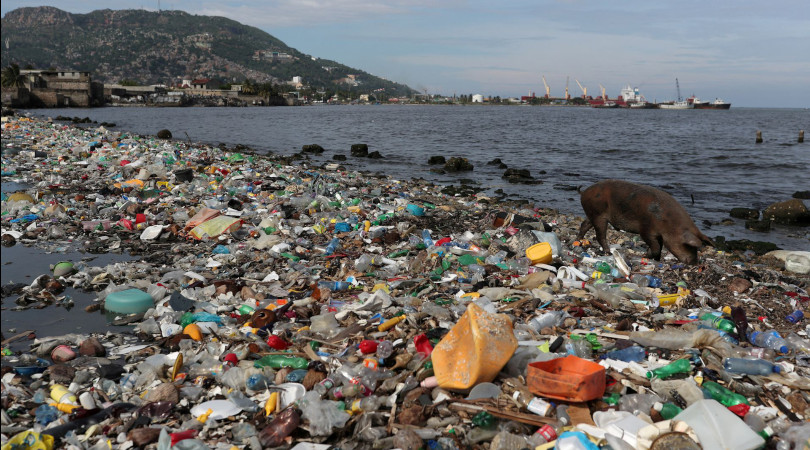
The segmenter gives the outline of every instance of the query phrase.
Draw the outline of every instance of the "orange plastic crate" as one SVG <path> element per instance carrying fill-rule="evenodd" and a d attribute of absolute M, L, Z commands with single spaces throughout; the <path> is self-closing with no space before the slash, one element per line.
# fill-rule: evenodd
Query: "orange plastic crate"
<path fill-rule="evenodd" d="M 565 357 L 547 361 L 530 363 L 528 367 L 528 375 L 527 379 L 529 391 L 537 395 L 548 398 L 578 402 L 584 402 L 604 396 L 606 380 L 605 368 L 591 361 L 570 355 Z"/>

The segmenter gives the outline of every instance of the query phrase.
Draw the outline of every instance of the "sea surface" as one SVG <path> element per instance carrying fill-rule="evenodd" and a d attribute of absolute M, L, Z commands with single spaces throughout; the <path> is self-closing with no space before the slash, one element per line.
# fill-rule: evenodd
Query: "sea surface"
<path fill-rule="evenodd" d="M 294 154 L 307 144 L 319 144 L 327 150 L 320 156 L 312 157 L 315 165 L 331 162 L 334 155 L 347 155 L 347 168 L 387 174 L 399 179 L 419 177 L 443 184 L 472 183 L 494 195 L 499 189 L 511 199 L 524 198 L 536 205 L 583 216 L 576 189 L 606 178 L 618 178 L 663 188 L 681 202 L 707 236 L 770 241 L 784 249 L 810 250 L 810 228 L 775 226 L 768 234 L 746 230 L 742 219 L 723 224 L 733 206 L 763 209 L 769 204 L 789 199 L 795 192 L 810 190 L 810 142 L 797 143 L 799 129 L 810 129 L 809 109 L 734 109 L 723 111 L 632 110 L 577 107 L 377 105 L 367 106 L 258 107 L 238 108 L 160 108 L 126 107 L 33 110 L 29 113 L 42 117 L 78 117 L 117 124 L 111 129 L 152 136 L 165 127 L 178 139 L 210 144 L 244 144 L 262 153 Z M 94 302 L 96 294 L 69 288 L 62 294 L 74 304 L 16 311 L 13 296 L 3 300 L 2 328 L 5 338 L 30 329 L 40 336 L 68 333 L 113 332 L 132 327 L 111 327 L 103 313 L 85 313 L 84 308 Z M 41 249 L 19 245 L 2 249 L 2 283 L 30 283 L 41 274 L 50 274 L 50 265 L 65 260 L 98 266 L 138 259 L 125 254 L 93 255 L 83 253 L 75 245 L 55 242 Z M 427 160 L 434 155 L 467 157 L 475 170 L 446 176 L 431 172 Z M 525 168 L 543 184 L 529 186 L 508 184 L 501 177 L 505 171 L 487 163 L 498 157 L 511 168 Z M 350 145 L 362 142 L 385 157 L 379 160 L 350 157 Z M 11 192 L 24 187 L 4 181 L 2 191 Z M 24 350 L 30 341 L 23 339 L 11 347 Z M 756 131 L 761 130 L 765 142 L 755 144 Z"/>
<path fill-rule="evenodd" d="M 810 231 L 806 228 L 776 226 L 768 233 L 746 230 L 742 220 L 733 219 L 733 224 L 721 224 L 734 206 L 763 209 L 771 203 L 790 199 L 795 192 L 810 190 L 810 140 L 798 144 L 799 130 L 810 130 L 810 109 L 732 108 L 728 110 L 655 110 L 599 109 L 584 107 L 379 105 L 323 106 L 300 107 L 188 108 L 113 107 L 90 109 L 54 109 L 29 111 L 40 117 L 88 117 L 94 121 L 116 123 L 115 129 L 152 136 L 165 127 L 173 133 L 174 138 L 212 144 L 244 144 L 262 153 L 290 154 L 299 152 L 304 144 L 319 144 L 327 150 L 313 160 L 318 163 L 332 162 L 333 155 L 346 155 L 348 168 L 387 174 L 400 179 L 419 177 L 444 184 L 474 183 L 490 194 L 500 189 L 511 198 L 524 198 L 541 207 L 554 208 L 566 213 L 583 214 L 575 187 L 585 187 L 604 178 L 617 178 L 663 188 L 681 202 L 707 236 L 771 241 L 786 249 L 810 249 Z M 427 160 L 434 155 L 467 157 L 475 167 L 473 171 L 450 175 L 433 174 Z M 501 178 L 505 170 L 486 163 L 498 157 L 511 168 L 527 168 L 542 184 L 532 186 L 510 184 Z M 385 157 L 379 160 L 350 157 L 351 144 L 367 143 L 370 151 L 378 151 Z M 764 143 L 755 143 L 756 131 L 761 131 Z"/>

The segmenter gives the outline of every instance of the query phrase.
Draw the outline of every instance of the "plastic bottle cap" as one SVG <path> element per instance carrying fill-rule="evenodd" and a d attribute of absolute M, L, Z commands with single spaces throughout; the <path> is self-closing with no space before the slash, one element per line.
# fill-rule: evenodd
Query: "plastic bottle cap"
<path fill-rule="evenodd" d="M 773 368 L 773 372 L 776 373 L 781 373 L 782 368 L 780 366 L 776 365 L 774 365 Z"/>
<path fill-rule="evenodd" d="M 788 347 L 786 346 L 781 346 L 779 350 L 781 354 L 782 353 L 788 353 Z"/>
<path fill-rule="evenodd" d="M 662 411 L 663 407 L 663 404 L 660 402 L 655 402 L 653 405 L 653 409 L 659 412 Z"/>

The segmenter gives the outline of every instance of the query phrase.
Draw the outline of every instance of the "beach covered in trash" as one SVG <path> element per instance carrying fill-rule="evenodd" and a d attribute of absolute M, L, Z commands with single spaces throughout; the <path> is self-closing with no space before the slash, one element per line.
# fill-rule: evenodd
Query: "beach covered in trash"
<path fill-rule="evenodd" d="M 57 261 L 45 273 L 29 273 L 31 282 L 3 285 L 3 315 L 36 310 L 41 317 L 105 313 L 108 331 L 49 335 L 46 330 L 2 329 L 2 448 L 185 449 L 275 448 L 588 449 L 806 448 L 810 436 L 810 345 L 807 319 L 810 254 L 807 248 L 767 252 L 728 242 L 701 249 L 699 264 L 686 266 L 665 251 L 661 261 L 645 259 L 647 247 L 637 235 L 609 230 L 610 252 L 601 252 L 598 243 L 575 239 L 583 218 L 514 201 L 503 202 L 463 188 L 348 171 L 338 164 L 314 164 L 303 156 L 255 155 L 245 148 L 225 148 L 17 116 L 2 117 L 2 178 L 20 189 L 2 193 L 2 243 L 6 250 L 23 246 L 76 255 L 122 254 L 127 256 L 98 266 L 93 258 Z M 93 300 L 78 310 L 65 309 L 66 288 L 84 292 Z M 25 260 L 5 263 L 25 267 Z"/>

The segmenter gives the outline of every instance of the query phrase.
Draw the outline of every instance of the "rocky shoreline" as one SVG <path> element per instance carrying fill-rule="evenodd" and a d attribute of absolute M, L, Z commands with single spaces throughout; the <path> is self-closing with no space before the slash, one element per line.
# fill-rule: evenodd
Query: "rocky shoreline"
<path fill-rule="evenodd" d="M 592 243 L 574 239 L 582 218 L 532 206 L 523 201 L 504 202 L 454 186 L 440 186 L 420 180 L 399 180 L 348 171 L 337 163 L 314 165 L 303 155 L 257 155 L 242 147 L 230 149 L 99 128 L 84 128 L 14 115 L 3 119 L 3 178 L 28 187 L 22 191 L 3 194 L 3 246 L 71 242 L 90 254 L 124 250 L 138 259 L 101 268 L 68 263 L 26 285 L 3 286 L 3 308 L 22 297 L 44 305 L 68 286 L 99 295 L 94 309 L 107 308 L 126 291 L 142 291 L 149 305 L 133 314 L 112 314 L 113 322 L 137 324 L 134 332 L 119 334 L 15 337 L 12 350 L 3 335 L 3 443 L 20 431 L 55 436 L 59 447 L 90 448 L 110 441 L 113 448 L 177 448 L 253 448 L 310 444 L 310 448 L 470 448 L 511 448 L 507 442 L 528 444 L 537 428 L 560 418 L 553 413 L 537 415 L 526 409 L 535 392 L 528 379 L 527 364 L 567 353 L 593 361 L 652 329 L 697 334 L 695 319 L 703 313 L 737 311 L 735 337 L 750 350 L 740 319 L 755 331 L 774 330 L 792 338 L 790 351 L 772 361 L 792 364 L 791 372 L 763 377 L 728 375 L 721 361 L 738 348 L 737 344 L 702 344 L 661 352 L 662 344 L 646 345 L 645 367 L 651 369 L 697 351 L 689 373 L 678 380 L 711 379 L 738 391 L 776 429 L 768 443 L 787 442 L 808 414 L 807 319 L 790 322 L 788 316 L 807 309 L 810 260 L 800 252 L 770 252 L 767 245 L 736 241 L 702 249 L 698 266 L 684 266 L 669 255 L 660 262 L 644 260 L 645 246 L 637 236 L 612 230 L 607 237 L 619 256 L 600 256 Z M 469 389 L 451 389 L 431 377 L 454 377 L 431 356 L 474 305 L 489 314 L 506 317 L 519 347 L 492 381 L 498 393 L 468 400 Z M 671 402 L 671 394 L 622 364 L 605 364 L 608 385 L 600 397 L 570 404 L 573 429 L 599 442 L 599 436 L 583 431 L 612 406 L 607 397 L 654 393 Z M 56 384 L 72 388 L 77 408 L 59 408 L 61 396 L 48 404 Z M 526 250 L 547 241 L 555 256 L 529 261 Z M 294 364 L 262 362 L 277 356 L 296 359 Z M 333 389 L 363 386 L 363 392 L 340 394 Z M 594 270 L 599 261 L 610 266 L 606 273 Z"/>

